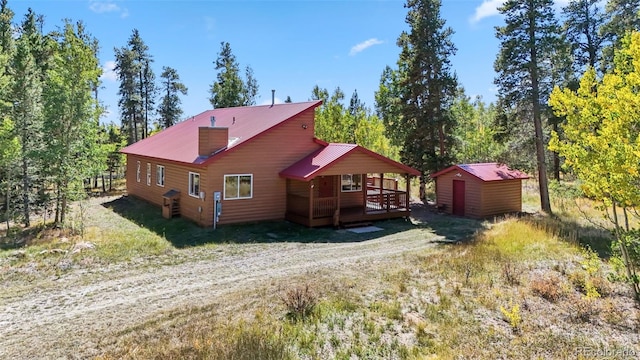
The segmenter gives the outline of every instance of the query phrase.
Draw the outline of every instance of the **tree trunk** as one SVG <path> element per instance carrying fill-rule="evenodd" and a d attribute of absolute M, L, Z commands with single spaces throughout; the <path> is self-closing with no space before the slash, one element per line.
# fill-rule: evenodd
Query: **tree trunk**
<path fill-rule="evenodd" d="M 423 173 L 420 177 L 419 184 L 419 196 L 422 201 L 426 204 L 427 200 L 426 195 L 426 178 Z"/>
<path fill-rule="evenodd" d="M 553 169 L 554 179 L 559 182 L 560 180 L 560 157 L 558 153 L 558 152 L 553 151 L 555 152 L 552 152 L 553 156 Z M 556 134 L 558 134 L 558 121 L 554 121 L 553 124 L 553 129 Z"/>
<path fill-rule="evenodd" d="M 23 193 L 22 195 L 23 205 L 24 227 L 29 227 L 30 225 L 29 192 L 29 188 L 28 165 L 28 161 L 25 154 L 23 154 L 22 159 Z"/>
<path fill-rule="evenodd" d="M 60 221 L 60 215 L 61 211 L 60 206 L 61 208 L 60 197 L 61 197 L 60 186 L 61 185 L 57 184 L 56 193 L 56 203 L 55 212 L 54 223 L 57 228 L 61 224 Z"/>
<path fill-rule="evenodd" d="M 137 120 L 135 114 L 133 114 L 132 117 L 133 118 L 132 122 L 134 129 L 133 134 L 134 136 L 133 141 L 134 143 L 138 141 L 138 127 Z"/>
<path fill-rule="evenodd" d="M 102 192 L 105 193 L 106 193 L 106 189 L 105 178 L 104 174 L 101 175 L 102 185 Z"/>
<path fill-rule="evenodd" d="M 113 171 L 110 167 L 109 172 L 109 191 L 112 191 L 113 190 L 112 187 Z"/>
<path fill-rule="evenodd" d="M 10 194 L 11 188 L 11 164 L 9 164 L 7 168 L 7 182 L 6 203 L 6 215 L 7 237 L 10 233 L 10 228 L 11 212 L 10 208 L 11 204 L 11 198 Z"/>
<path fill-rule="evenodd" d="M 535 132 L 535 137 L 539 186 L 541 209 L 548 214 L 552 214 L 551 206 L 549 198 L 547 172 L 545 156 L 545 149 L 543 136 L 540 104 L 540 100 L 536 40 L 536 27 L 534 6 L 533 1 L 530 0 L 529 23 L 529 36 L 531 63 L 530 64 L 530 71 L 532 90 L 532 101 Z"/>

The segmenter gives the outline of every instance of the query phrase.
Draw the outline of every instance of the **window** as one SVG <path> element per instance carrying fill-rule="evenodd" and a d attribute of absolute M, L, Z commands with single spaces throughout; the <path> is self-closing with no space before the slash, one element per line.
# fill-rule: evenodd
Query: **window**
<path fill-rule="evenodd" d="M 252 198 L 252 174 L 241 174 L 239 175 L 225 175 L 224 192 L 224 200 L 239 199 L 248 199 Z"/>
<path fill-rule="evenodd" d="M 147 163 L 147 170 L 146 174 L 147 182 L 147 186 L 150 186 L 151 184 L 151 164 L 149 163 Z"/>
<path fill-rule="evenodd" d="M 200 194 L 200 175 L 197 173 L 189 172 L 189 195 L 195 197 L 200 197 L 199 192 Z"/>
<path fill-rule="evenodd" d="M 137 182 L 140 182 L 140 176 L 141 166 L 140 161 L 137 161 L 137 163 L 136 178 Z"/>
<path fill-rule="evenodd" d="M 161 165 L 157 165 L 156 172 L 156 184 L 159 186 L 164 187 L 165 177 L 165 167 Z"/>
<path fill-rule="evenodd" d="M 341 185 L 342 192 L 346 192 L 361 191 L 362 189 L 362 174 L 342 174 Z"/>

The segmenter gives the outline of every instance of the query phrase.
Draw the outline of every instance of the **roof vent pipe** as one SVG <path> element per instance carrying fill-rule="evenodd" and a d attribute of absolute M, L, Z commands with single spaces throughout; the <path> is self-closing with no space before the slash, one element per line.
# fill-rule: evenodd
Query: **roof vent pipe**
<path fill-rule="evenodd" d="M 211 116 L 210 119 L 211 127 L 215 127 L 215 116 Z"/>
<path fill-rule="evenodd" d="M 275 91 L 277 90 L 273 89 L 271 90 L 272 92 L 272 101 L 271 106 L 273 107 L 275 103 Z"/>

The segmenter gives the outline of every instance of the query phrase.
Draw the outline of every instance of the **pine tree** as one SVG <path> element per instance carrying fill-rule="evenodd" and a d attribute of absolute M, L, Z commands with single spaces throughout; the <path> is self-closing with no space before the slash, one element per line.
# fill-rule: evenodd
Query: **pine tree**
<path fill-rule="evenodd" d="M 168 128 L 178 122 L 183 112 L 180 106 L 181 102 L 179 94 L 187 95 L 188 88 L 184 84 L 180 82 L 180 78 L 176 70 L 170 67 L 163 67 L 163 71 L 161 75 L 162 80 L 161 87 L 162 85 L 161 91 L 164 95 L 162 98 L 158 113 L 160 116 L 160 128 Z"/>
<path fill-rule="evenodd" d="M 256 96 L 259 88 L 256 80 L 253 75 L 253 71 L 248 65 L 245 69 L 245 80 L 240 75 L 240 68 L 235 56 L 232 52 L 229 42 L 221 42 L 221 49 L 215 62 L 215 68 L 218 72 L 215 82 L 211 85 L 210 90 L 211 97 L 209 98 L 211 105 L 215 108 L 222 108 L 254 105 Z"/>
<path fill-rule="evenodd" d="M 409 0 L 405 6 L 409 10 L 405 20 L 410 28 L 409 32 L 403 32 L 398 39 L 398 44 L 402 49 L 399 57 L 397 70 L 385 69 L 381 83 L 381 88 L 376 96 L 378 103 L 378 110 L 395 142 L 403 147 L 399 153 L 402 161 L 422 171 L 420 179 L 420 198 L 426 200 L 425 186 L 429 174 L 450 165 L 452 161 L 453 130 L 455 126 L 454 120 L 449 111 L 456 92 L 457 80 L 451 69 L 450 58 L 458 51 L 451 40 L 453 31 L 440 16 L 441 1 L 437 0 Z"/>
<path fill-rule="evenodd" d="M 154 109 L 156 93 L 155 80 L 155 75 L 151 67 L 153 59 L 149 53 L 149 49 L 142 39 L 138 30 L 134 29 L 126 47 L 115 48 L 116 65 L 115 69 L 118 74 L 120 82 L 119 91 L 119 105 L 123 130 L 127 131 L 129 144 L 148 137 L 150 116 Z"/>
<path fill-rule="evenodd" d="M 608 20 L 600 29 L 602 35 L 610 39 L 612 43 L 603 49 L 604 71 L 607 72 L 613 67 L 614 55 L 615 51 L 621 49 L 622 45 L 622 41 L 627 34 L 633 31 L 640 31 L 640 0 L 608 0 L 605 9 Z"/>
<path fill-rule="evenodd" d="M 22 213 L 24 227 L 30 227 L 30 215 L 38 193 L 38 185 L 41 180 L 41 168 L 38 156 L 42 150 L 42 90 L 41 73 L 37 67 L 36 62 L 32 54 L 29 39 L 22 35 L 16 42 L 16 50 L 12 60 L 12 68 L 14 72 L 14 81 L 12 85 L 11 97 L 14 101 L 12 115 L 15 122 L 16 131 L 20 145 L 20 180 L 19 195 L 21 199 L 20 206 Z"/>
<path fill-rule="evenodd" d="M 560 29 L 555 18 L 552 0 L 507 0 L 499 10 L 505 17 L 505 26 L 497 27 L 497 36 L 501 44 L 500 50 L 494 65 L 497 75 L 495 83 L 498 87 L 499 97 L 503 104 L 516 111 L 520 119 L 532 118 L 534 127 L 537 169 L 539 182 L 541 209 L 551 214 L 551 205 L 549 199 L 546 158 L 545 153 L 546 146 L 543 134 L 542 114 L 551 89 L 550 72 L 546 66 L 551 60 L 555 48 L 560 46 Z"/>
<path fill-rule="evenodd" d="M 581 74 L 586 70 L 588 66 L 598 69 L 602 58 L 602 51 L 610 36 L 599 31 L 607 20 L 606 14 L 603 13 L 599 5 L 600 0 L 571 0 L 567 6 L 563 8 L 562 12 L 565 18 L 564 25 L 564 30 L 572 49 L 575 69 Z"/>

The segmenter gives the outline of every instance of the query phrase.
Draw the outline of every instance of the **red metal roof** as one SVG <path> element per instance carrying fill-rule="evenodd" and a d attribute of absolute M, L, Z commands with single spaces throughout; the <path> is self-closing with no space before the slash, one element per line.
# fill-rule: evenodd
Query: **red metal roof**
<path fill-rule="evenodd" d="M 224 151 L 229 151 L 252 138 L 271 129 L 306 110 L 320 105 L 321 101 L 308 102 L 245 107 L 225 108 L 210 110 L 188 119 L 147 138 L 128 146 L 121 150 L 124 153 L 199 165 L 203 164 L 208 158 L 198 157 L 198 128 L 210 126 L 210 117 L 215 115 L 215 127 L 227 127 L 229 131 L 229 145 Z"/>
<path fill-rule="evenodd" d="M 466 164 L 454 165 L 431 175 L 432 179 L 436 177 L 454 170 L 463 171 L 472 175 L 484 181 L 494 181 L 518 179 L 529 179 L 528 175 L 518 170 L 513 170 L 504 164 L 494 163 L 479 163 L 475 164 Z"/>
<path fill-rule="evenodd" d="M 281 172 L 280 175 L 286 178 L 308 181 L 316 177 L 319 171 L 329 167 L 334 163 L 351 153 L 357 151 L 379 159 L 392 165 L 398 167 L 399 171 L 408 173 L 412 175 L 420 175 L 419 171 L 369 150 L 358 145 L 353 144 L 335 143 L 323 143 L 318 140 L 324 147 L 312 153 Z"/>

